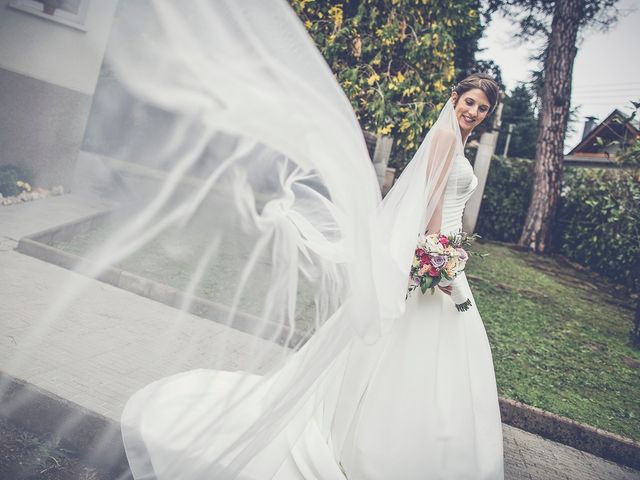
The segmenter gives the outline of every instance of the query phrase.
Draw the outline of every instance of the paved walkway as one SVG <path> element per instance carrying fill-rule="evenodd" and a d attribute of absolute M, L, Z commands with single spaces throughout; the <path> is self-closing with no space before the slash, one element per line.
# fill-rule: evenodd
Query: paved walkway
<path fill-rule="evenodd" d="M 74 273 L 14 251 L 20 237 L 103 210 L 104 205 L 71 195 L 65 195 L 35 202 L 0 208 L 0 370 L 72 401 L 90 410 L 117 421 L 126 400 L 136 389 L 160 377 L 197 366 L 206 368 L 213 352 L 225 352 L 228 368 L 233 369 L 246 360 L 247 354 L 259 341 L 275 357 L 279 347 L 196 316 L 184 315 L 179 335 L 173 336 L 176 311 L 167 306 L 100 282 L 85 279 Z M 504 425 L 506 479 L 510 480 L 531 479 L 567 480 L 580 479 L 640 480 L 640 473 L 577 450 L 509 426 Z M 45 314 L 60 285 L 78 282 L 83 285 L 83 294 L 55 320 L 49 321 Z M 163 335 L 173 338 L 171 342 L 149 342 L 147 348 L 143 348 L 139 338 L 156 338 Z M 265 365 L 255 365 L 259 371 Z"/>

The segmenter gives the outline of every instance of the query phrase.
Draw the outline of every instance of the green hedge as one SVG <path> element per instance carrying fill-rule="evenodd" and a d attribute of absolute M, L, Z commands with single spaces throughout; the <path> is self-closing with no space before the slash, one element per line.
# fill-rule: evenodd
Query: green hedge
<path fill-rule="evenodd" d="M 565 256 L 596 271 L 604 274 L 627 286 L 631 290 L 640 292 L 640 170 L 620 169 L 595 169 L 578 168 L 565 170 L 563 194 L 561 198 L 557 219 L 556 249 Z"/>
<path fill-rule="evenodd" d="M 565 169 L 562 192 L 553 233 L 554 241 L 553 249 L 570 259 L 625 285 L 632 291 L 640 291 L 640 169 L 596 169 L 571 167 Z M 493 157 L 476 229 L 483 238 L 516 243 L 520 235 L 531 194 L 533 174 L 533 161 L 525 159 L 505 159 L 501 157 Z"/>
<path fill-rule="evenodd" d="M 477 222 L 476 231 L 484 238 L 508 242 L 516 242 L 520 236 L 531 195 L 532 183 L 533 162 L 528 159 L 506 159 L 496 156 L 492 160 L 490 169 Z"/>

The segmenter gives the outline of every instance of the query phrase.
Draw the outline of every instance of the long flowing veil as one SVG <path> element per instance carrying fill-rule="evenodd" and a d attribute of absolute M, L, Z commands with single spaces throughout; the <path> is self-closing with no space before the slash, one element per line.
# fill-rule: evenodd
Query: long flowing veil
<path fill-rule="evenodd" d="M 139 363 L 168 365 L 162 375 L 149 375 L 150 386 L 128 403 L 123 424 L 128 455 L 136 478 L 242 478 L 266 447 L 276 442 L 294 443 L 319 408 L 323 410 L 321 432 L 336 454 L 344 447 L 347 425 L 376 360 L 367 353 L 402 312 L 408 272 L 417 234 L 423 231 L 438 205 L 453 156 L 463 150 L 451 103 L 447 104 L 415 156 L 383 203 L 359 125 L 349 102 L 297 17 L 284 0 L 192 0 L 188 1 L 120 1 L 83 149 L 85 160 L 100 166 L 93 189 L 113 205 L 108 214 L 101 216 L 76 268 L 84 278 L 106 279 L 116 268 L 150 280 L 143 294 L 164 303 L 176 313 L 170 325 L 158 323 L 156 336 L 129 339 L 140 348 Z M 162 377 L 199 368 L 208 370 L 207 382 L 188 392 L 170 392 L 182 396 L 167 420 L 155 418 L 163 435 L 135 430 L 137 425 L 172 387 Z M 83 282 L 64 286 L 42 323 L 49 328 L 82 293 Z M 203 333 L 216 328 L 213 338 L 193 338 L 193 349 L 175 351 L 174 340 L 192 334 L 196 323 Z M 282 459 L 262 459 L 259 467 L 264 479 L 276 471 Z M 209 404 L 205 392 L 218 387 L 222 397 Z M 229 383 L 228 371 L 248 372 Z"/>

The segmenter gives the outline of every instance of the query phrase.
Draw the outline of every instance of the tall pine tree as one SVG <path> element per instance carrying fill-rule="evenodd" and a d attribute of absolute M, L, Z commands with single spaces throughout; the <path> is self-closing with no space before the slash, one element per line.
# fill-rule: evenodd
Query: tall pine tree
<path fill-rule="evenodd" d="M 535 158 L 538 129 L 537 113 L 535 110 L 535 97 L 529 86 L 525 84 L 520 84 L 515 87 L 511 93 L 505 96 L 503 101 L 502 122 L 502 127 L 503 133 L 499 136 L 496 151 L 497 154 L 503 154 L 507 136 L 506 132 L 509 124 L 513 125 L 508 151 L 508 156 L 512 157 L 525 158 L 531 159 Z"/>
<path fill-rule="evenodd" d="M 522 39 L 538 34 L 544 36 L 546 44 L 543 54 L 543 72 L 538 135 L 536 148 L 533 191 L 524 226 L 518 244 L 529 249 L 542 253 L 551 245 L 551 231 L 557 208 L 562 183 L 564 142 L 570 111 L 573 66 L 576 54 L 579 33 L 588 26 L 606 26 L 615 20 L 616 11 L 614 7 L 617 0 L 488 0 L 489 11 L 501 10 L 520 22 Z"/>

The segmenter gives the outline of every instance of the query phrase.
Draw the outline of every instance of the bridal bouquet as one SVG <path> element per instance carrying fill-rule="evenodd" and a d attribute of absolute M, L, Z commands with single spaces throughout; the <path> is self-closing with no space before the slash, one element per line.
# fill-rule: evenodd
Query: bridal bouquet
<path fill-rule="evenodd" d="M 411 268 L 409 286 L 407 296 L 419 287 L 423 294 L 429 289 L 433 293 L 437 285 L 447 286 L 459 273 L 463 271 L 469 256 L 464 247 L 468 247 L 471 240 L 475 239 L 477 235 L 470 235 L 461 232 L 447 236 L 438 234 L 420 234 Z M 471 306 L 471 302 L 460 288 L 454 288 L 451 296 L 458 311 L 466 311 Z"/>

